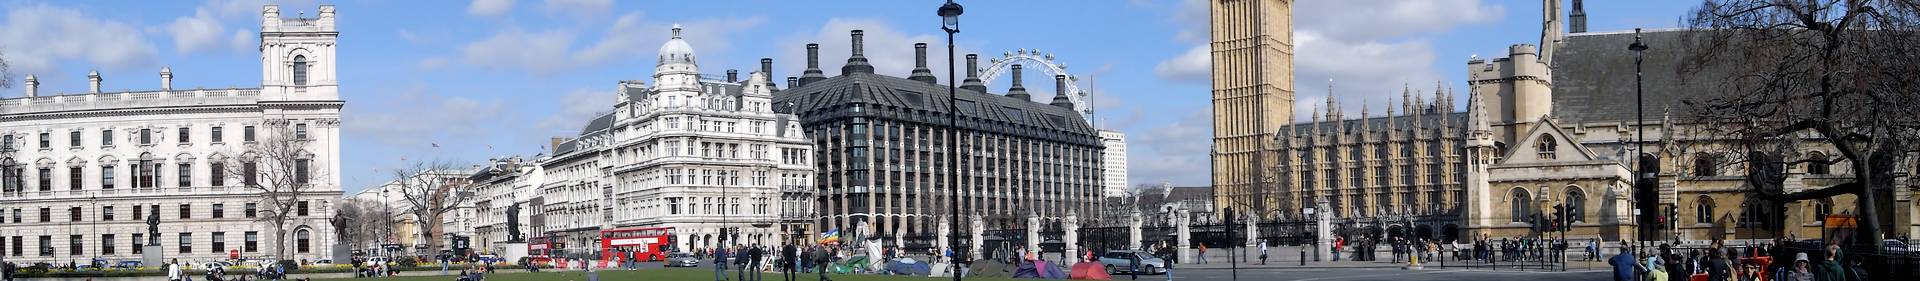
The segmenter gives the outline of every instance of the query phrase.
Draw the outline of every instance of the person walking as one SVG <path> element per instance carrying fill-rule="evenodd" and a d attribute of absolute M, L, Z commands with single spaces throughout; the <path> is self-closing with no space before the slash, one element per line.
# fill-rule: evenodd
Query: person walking
<path fill-rule="evenodd" d="M 827 275 L 830 260 L 830 255 L 825 247 L 817 247 L 813 252 L 814 256 L 812 257 L 814 270 L 818 271 L 819 281 L 829 281 L 831 280 Z"/>
<path fill-rule="evenodd" d="M 781 248 L 781 265 L 784 269 L 782 275 L 783 281 L 797 281 L 795 269 L 799 266 L 799 262 L 797 259 L 797 250 L 793 242 L 790 241 Z"/>
<path fill-rule="evenodd" d="M 1621 246 L 1620 253 L 1609 259 L 1608 263 L 1613 267 L 1613 281 L 1638 281 L 1637 274 L 1641 269 L 1639 263 L 1639 259 L 1633 255 L 1631 250 L 1625 246 Z"/>
<path fill-rule="evenodd" d="M 1202 242 L 1198 247 L 1198 259 L 1199 263 L 1204 264 L 1208 264 L 1207 253 L 1207 246 Z"/>
<path fill-rule="evenodd" d="M 1838 262 L 1840 258 L 1839 246 L 1836 244 L 1827 246 L 1824 259 L 1816 265 L 1814 265 L 1814 279 L 1820 281 L 1846 281 L 1846 269 Z M 1797 256 L 1797 259 L 1804 259 L 1806 253 L 1802 253 Z"/>
<path fill-rule="evenodd" d="M 761 268 L 763 264 L 762 259 L 765 255 L 764 249 L 760 245 L 755 244 L 750 251 L 749 255 L 751 258 L 749 262 L 751 269 L 752 276 L 751 280 L 756 281 L 762 281 L 763 275 Z"/>
<path fill-rule="evenodd" d="M 714 267 L 715 265 L 715 281 L 727 281 L 727 251 L 723 249 L 716 249 L 712 252 Z"/>
<path fill-rule="evenodd" d="M 168 279 L 171 281 L 181 281 L 184 276 L 177 259 L 173 259 L 169 265 L 168 263 L 167 269 Z"/>
<path fill-rule="evenodd" d="M 1261 265 L 1266 265 L 1269 253 L 1269 249 L 1267 244 L 1265 240 L 1261 239 L 1259 242 L 1259 247 L 1260 252 L 1259 259 Z"/>

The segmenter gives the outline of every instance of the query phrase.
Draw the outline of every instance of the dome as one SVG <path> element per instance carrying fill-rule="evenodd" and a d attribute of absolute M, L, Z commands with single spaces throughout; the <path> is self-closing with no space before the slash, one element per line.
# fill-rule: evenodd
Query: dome
<path fill-rule="evenodd" d="M 659 51 L 659 65 L 674 64 L 696 64 L 694 49 L 682 38 L 680 25 L 674 24 L 672 30 L 672 38 L 663 44 Z"/>

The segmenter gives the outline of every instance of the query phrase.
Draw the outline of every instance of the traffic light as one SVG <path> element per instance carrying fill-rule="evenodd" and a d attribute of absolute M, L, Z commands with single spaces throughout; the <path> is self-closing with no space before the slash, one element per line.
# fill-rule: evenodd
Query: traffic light
<path fill-rule="evenodd" d="M 1557 231 L 1561 228 L 1565 218 L 1564 213 L 1566 208 L 1565 208 L 1564 204 L 1556 204 L 1553 208 L 1554 210 L 1551 217 L 1552 224 L 1549 231 Z"/>

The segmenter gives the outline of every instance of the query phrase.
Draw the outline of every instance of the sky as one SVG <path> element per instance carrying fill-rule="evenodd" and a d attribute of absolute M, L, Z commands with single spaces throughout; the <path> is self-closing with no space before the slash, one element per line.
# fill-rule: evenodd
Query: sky
<path fill-rule="evenodd" d="M 341 178 L 348 194 L 385 181 L 405 162 L 435 159 L 475 165 L 496 157 L 531 156 L 544 152 L 551 137 L 573 137 L 591 116 L 610 110 L 618 80 L 649 80 L 660 44 L 670 37 L 670 25 L 679 24 L 698 55 L 702 73 L 721 74 L 727 69 L 754 70 L 760 58 L 774 58 L 776 77 L 797 76 L 804 67 L 804 44 L 822 43 L 822 68 L 832 77 L 848 55 L 848 30 L 865 29 L 867 55 L 880 73 L 905 77 L 913 66 L 913 42 L 933 45 L 930 65 L 945 83 L 944 37 L 935 11 L 942 1 L 770 1 L 473 0 L 371 1 L 350 0 L 64 1 L 0 0 L 0 56 L 10 64 L 14 86 L 26 74 L 37 75 L 44 92 L 85 92 L 87 70 L 99 70 L 109 91 L 158 89 L 158 69 L 171 67 L 176 88 L 259 87 L 258 34 L 261 5 L 277 2 L 286 16 L 314 12 L 320 4 L 336 5 L 340 37 L 337 62 L 344 100 Z M 1210 123 L 1207 0 L 1080 0 L 1034 1 L 960 1 L 966 8 L 955 44 L 960 53 L 980 53 L 984 59 L 1023 49 L 1053 54 L 1093 97 L 1098 126 L 1127 133 L 1130 184 L 1206 185 Z M 1303 0 L 1295 8 L 1296 119 L 1302 119 L 1331 96 L 1348 113 L 1367 107 L 1381 113 L 1408 88 L 1429 97 L 1436 87 L 1463 91 L 1468 57 L 1504 57 L 1507 45 L 1539 42 L 1542 0 Z M 1608 0 L 1585 2 L 1590 32 L 1629 31 L 1633 28 L 1674 28 L 1699 1 Z M 1042 85 L 1028 89 L 1041 103 L 1053 97 L 1053 87 Z M 1029 71 L 1027 81 L 1049 81 L 1051 73 Z M 22 88 L 0 89 L 0 97 L 22 97 Z M 1002 93 L 1009 83 L 1003 78 L 988 86 Z"/>

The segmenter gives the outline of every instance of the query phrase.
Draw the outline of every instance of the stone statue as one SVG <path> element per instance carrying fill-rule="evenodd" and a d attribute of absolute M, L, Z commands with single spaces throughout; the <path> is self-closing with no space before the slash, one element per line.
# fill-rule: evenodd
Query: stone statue
<path fill-rule="evenodd" d="M 520 229 L 518 215 L 520 211 L 520 206 L 518 203 L 514 203 L 506 209 L 506 219 L 508 235 L 507 239 L 510 242 L 520 242 L 524 241 Z"/>
<path fill-rule="evenodd" d="M 343 216 L 337 214 L 329 220 L 332 227 L 335 232 L 337 238 L 345 238 L 347 235 L 347 225 L 349 224 L 349 220 Z"/>
<path fill-rule="evenodd" d="M 148 226 L 148 232 L 147 236 L 148 240 L 148 245 L 159 245 L 159 237 L 158 226 L 160 222 L 158 213 L 148 216 L 146 222 Z"/>

